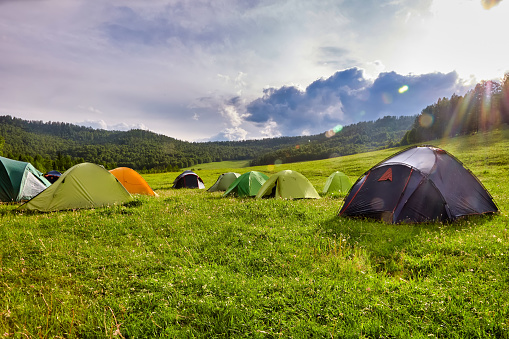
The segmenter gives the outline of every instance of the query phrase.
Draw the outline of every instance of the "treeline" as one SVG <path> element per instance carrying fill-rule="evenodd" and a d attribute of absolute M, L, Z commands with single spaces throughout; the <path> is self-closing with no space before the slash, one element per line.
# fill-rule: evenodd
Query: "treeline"
<path fill-rule="evenodd" d="M 277 161 L 289 162 L 321 159 L 371 150 L 391 146 L 399 140 L 412 124 L 414 117 L 386 117 L 373 122 L 364 122 L 348 126 L 333 133 L 329 132 L 312 136 L 284 137 L 256 140 L 213 142 L 199 143 L 183 141 L 144 130 L 116 131 L 99 130 L 67 123 L 55 122 L 29 121 L 9 116 L 0 116 L 0 137 L 5 139 L 3 155 L 9 158 L 29 162 L 43 172 L 54 170 L 64 171 L 77 163 L 90 162 L 102 165 L 108 169 L 122 166 L 129 167 L 142 172 L 153 172 L 174 171 L 204 163 L 229 160 L 252 160 L 253 165 L 272 164 Z"/>
<path fill-rule="evenodd" d="M 256 158 L 251 161 L 251 166 L 273 164 L 277 162 L 285 163 L 325 159 L 333 157 L 348 155 L 379 149 L 397 146 L 401 139 L 412 125 L 416 116 L 405 116 L 397 117 L 387 116 L 375 121 L 362 122 L 344 127 L 343 129 L 332 130 L 307 139 L 302 143 L 293 145 L 293 146 L 265 153 Z"/>
<path fill-rule="evenodd" d="M 0 138 L 5 138 L 5 144 L 3 148 L 3 156 L 13 159 L 30 162 L 43 172 L 54 169 L 62 172 L 78 163 L 85 162 L 91 162 L 102 165 L 109 169 L 122 166 L 129 167 L 139 171 L 154 172 L 173 171 L 203 163 L 228 160 L 246 160 L 254 158 L 265 152 L 301 142 L 302 137 L 294 137 L 270 139 L 223 142 L 196 143 L 183 141 L 144 130 L 116 131 L 109 131 L 79 126 L 67 123 L 57 122 L 28 121 L 10 116 L 0 116 Z"/>
<path fill-rule="evenodd" d="M 426 107 L 416 118 L 411 128 L 404 136 L 401 141 L 402 146 L 446 137 L 450 137 L 488 131 L 509 123 L 509 74 L 506 74 L 502 82 L 488 81 L 483 81 L 477 84 L 475 88 L 468 92 L 463 96 L 453 95 L 449 99 L 445 98 L 440 99 L 434 104 Z"/>

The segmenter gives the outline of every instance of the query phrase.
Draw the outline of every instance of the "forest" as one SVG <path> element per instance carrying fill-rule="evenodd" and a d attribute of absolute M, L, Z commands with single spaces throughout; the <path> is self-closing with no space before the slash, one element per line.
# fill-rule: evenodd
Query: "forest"
<path fill-rule="evenodd" d="M 4 138 L 3 156 L 13 159 L 29 162 L 43 172 L 54 169 L 64 171 L 77 163 L 90 162 L 102 165 L 108 169 L 122 166 L 129 167 L 142 172 L 156 172 L 173 171 L 203 163 L 227 160 L 252 160 L 253 164 L 269 164 L 275 161 L 291 162 L 326 158 L 369 150 L 388 147 L 399 140 L 412 124 L 414 117 L 386 117 L 373 122 L 365 122 L 344 127 L 336 133 L 331 131 L 313 136 L 284 137 L 253 140 L 196 143 L 183 141 L 144 130 L 110 131 L 89 128 L 61 122 L 28 121 L 10 116 L 0 116 L 0 138 Z"/>
<path fill-rule="evenodd" d="M 463 96 L 453 95 L 449 98 L 441 98 L 435 103 L 423 109 L 400 142 L 402 146 L 432 140 L 489 131 L 498 128 L 506 128 L 509 121 L 509 74 L 506 74 L 501 83 L 494 81 L 483 81 L 479 83 L 470 91 Z"/>

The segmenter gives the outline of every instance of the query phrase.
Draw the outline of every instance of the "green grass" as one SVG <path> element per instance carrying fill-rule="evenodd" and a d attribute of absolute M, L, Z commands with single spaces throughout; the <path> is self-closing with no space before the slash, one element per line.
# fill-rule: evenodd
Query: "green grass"
<path fill-rule="evenodd" d="M 249 160 L 239 160 L 235 161 L 229 161 L 215 162 L 199 164 L 188 167 L 183 169 L 184 170 L 191 170 L 195 171 L 204 170 L 209 170 L 229 168 L 233 168 L 240 169 L 246 167 L 248 167 L 250 162 Z"/>
<path fill-rule="evenodd" d="M 501 210 L 497 215 L 464 219 L 450 224 L 390 225 L 372 221 L 337 217 L 344 196 L 314 200 L 288 200 L 222 198 L 220 193 L 209 193 L 204 190 L 174 190 L 169 187 L 179 173 L 149 174 L 143 176 L 160 196 L 154 198 L 140 197 L 128 205 L 97 209 L 48 213 L 17 212 L 16 205 L 0 205 L 0 336 L 22 338 L 56 338 L 120 337 L 129 338 L 180 337 L 249 337 L 428 338 L 509 338 L 509 255 L 508 198 L 509 134 L 497 132 L 436 142 L 459 159 L 478 176 L 495 198 Z M 326 160 L 273 167 L 195 169 L 209 188 L 222 172 L 257 170 L 271 174 L 283 169 L 295 169 L 306 175 L 320 192 L 329 173 L 340 169 L 354 180 L 373 165 L 397 151 L 393 149 Z"/>

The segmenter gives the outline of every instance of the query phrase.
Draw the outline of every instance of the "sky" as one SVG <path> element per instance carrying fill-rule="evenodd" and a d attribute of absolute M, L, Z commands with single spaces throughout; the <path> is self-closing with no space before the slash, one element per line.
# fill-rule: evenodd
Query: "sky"
<path fill-rule="evenodd" d="M 72 0 L 0 0 L 0 115 L 9 115 L 29 120 L 58 121 L 111 130 L 145 129 L 185 141 L 241 140 L 285 136 L 313 135 L 362 121 L 374 120 L 386 116 L 416 115 L 440 98 L 464 94 L 481 80 L 500 80 L 509 69 L 509 47 L 504 38 L 507 28 L 506 19 L 509 15 L 509 0 L 244 0 L 110 0 L 106 1 Z"/>

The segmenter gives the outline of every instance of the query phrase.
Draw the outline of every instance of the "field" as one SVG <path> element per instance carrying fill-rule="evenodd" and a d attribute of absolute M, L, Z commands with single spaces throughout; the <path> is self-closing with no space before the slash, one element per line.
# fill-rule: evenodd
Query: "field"
<path fill-rule="evenodd" d="M 435 223 L 391 225 L 373 221 L 337 217 L 344 195 L 313 200 L 238 199 L 200 190 L 171 190 L 172 181 L 179 173 L 148 174 L 143 175 L 159 197 L 137 197 L 135 201 L 121 206 L 88 210 L 41 213 L 20 212 L 13 204 L 0 205 L 0 336 L 20 338 L 90 338 L 218 337 L 293 338 L 323 337 L 332 338 L 509 338 L 509 232 L 507 212 L 509 208 L 509 130 L 433 142 L 454 155 L 481 180 L 499 206 L 500 213 L 492 216 L 472 217 L 448 224 Z M 270 175 L 284 169 L 297 170 L 306 176 L 320 193 L 328 175 L 340 169 L 354 181 L 373 165 L 400 149 L 391 149 L 326 160 L 258 168 L 194 168 L 209 188 L 223 172 L 258 170 Z"/>

